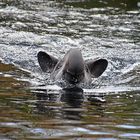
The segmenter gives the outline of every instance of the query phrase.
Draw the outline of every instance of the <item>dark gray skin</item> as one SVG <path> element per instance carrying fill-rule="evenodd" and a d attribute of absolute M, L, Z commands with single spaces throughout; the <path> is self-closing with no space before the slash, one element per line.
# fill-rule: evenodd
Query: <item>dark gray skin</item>
<path fill-rule="evenodd" d="M 101 59 L 88 61 L 86 62 L 84 61 L 80 50 L 78 49 L 70 49 L 64 57 L 63 59 L 59 60 L 56 58 L 44 52 L 40 51 L 38 54 L 38 61 L 41 68 L 44 72 L 51 72 L 51 78 L 55 80 L 60 79 L 64 79 L 67 83 L 75 85 L 81 83 L 81 82 L 85 82 L 87 83 L 91 82 L 91 78 L 96 78 L 100 76 L 106 70 L 108 63 L 109 62 L 105 59 Z"/>

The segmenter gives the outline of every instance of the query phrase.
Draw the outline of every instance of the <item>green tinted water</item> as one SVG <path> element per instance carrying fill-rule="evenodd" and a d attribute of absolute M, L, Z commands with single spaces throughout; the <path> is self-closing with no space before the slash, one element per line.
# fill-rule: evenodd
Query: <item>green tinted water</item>
<path fill-rule="evenodd" d="M 139 10 L 140 4 L 138 0 L 116 1 L 108 0 L 110 1 L 68 1 L 34 0 L 36 1 L 28 0 L 23 1 L 13 0 L 0 2 L 0 90 L 0 139 L 3 140 L 27 139 L 31 140 L 36 139 L 58 140 L 67 139 L 90 140 L 94 139 L 105 140 L 139 140 L 140 138 L 140 76 L 140 44 L 139 40 L 140 30 L 139 25 L 140 21 Z M 47 81 L 48 75 L 41 72 L 38 65 L 36 56 L 38 51 L 42 50 L 47 51 L 58 57 L 62 57 L 71 47 L 76 47 L 80 48 L 85 59 L 89 59 L 99 57 L 107 58 L 109 62 L 109 66 L 106 72 L 99 79 L 95 80 L 91 86 L 82 88 L 63 89 Z"/>

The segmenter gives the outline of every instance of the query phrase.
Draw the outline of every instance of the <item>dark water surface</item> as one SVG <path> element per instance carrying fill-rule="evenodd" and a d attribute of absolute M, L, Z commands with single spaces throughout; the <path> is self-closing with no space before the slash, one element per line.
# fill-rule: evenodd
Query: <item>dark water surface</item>
<path fill-rule="evenodd" d="M 0 140 L 22 140 L 26 139 L 33 140 L 44 140 L 42 139 L 53 140 L 71 139 L 78 140 L 119 140 L 140 140 L 140 4 L 139 0 L 61 0 L 0 0 Z M 82 86 L 82 88 L 62 89 L 56 81 L 56 83 L 49 80 L 49 76 L 41 71 L 38 64 L 36 55 L 39 50 L 47 51 L 59 58 L 63 57 L 68 50 L 76 47 L 80 48 L 85 59 L 98 58 L 105 58 L 109 60 L 109 65 L 105 73 L 99 79 L 94 79 L 92 84 Z"/>

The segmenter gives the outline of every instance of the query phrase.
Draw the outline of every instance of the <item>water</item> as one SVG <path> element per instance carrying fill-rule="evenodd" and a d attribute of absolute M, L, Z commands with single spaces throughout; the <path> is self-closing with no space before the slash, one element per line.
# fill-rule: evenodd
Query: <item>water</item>
<path fill-rule="evenodd" d="M 27 139 L 31 140 L 38 139 L 59 140 L 66 139 L 89 140 L 93 139 L 104 140 L 139 140 L 140 138 L 140 75 L 140 19 L 140 2 L 137 0 L 128 0 L 124 1 L 116 0 L 108 0 L 100 1 L 98 0 L 90 1 L 82 0 L 72 1 L 68 0 L 64 1 L 60 0 L 1 0 L 0 3 L 0 139 L 3 140 Z M 69 49 L 76 47 L 80 48 L 85 60 L 95 58 L 106 58 L 109 62 L 109 66 L 103 75 L 99 79 L 94 79 L 92 85 L 86 85 L 81 88 L 64 89 L 56 83 L 49 81 L 49 74 L 42 73 L 38 64 L 36 54 L 41 50 L 49 52 L 58 58 L 62 58 Z"/>

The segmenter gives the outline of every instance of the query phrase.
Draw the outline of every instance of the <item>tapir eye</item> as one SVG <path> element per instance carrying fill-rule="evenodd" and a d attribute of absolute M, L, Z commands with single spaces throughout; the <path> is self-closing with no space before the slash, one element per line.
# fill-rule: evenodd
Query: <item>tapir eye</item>
<path fill-rule="evenodd" d="M 77 77 L 79 78 L 84 76 L 84 72 L 82 72 L 78 74 Z"/>
<path fill-rule="evenodd" d="M 67 69 L 66 72 L 71 75 L 73 76 L 74 74 L 70 71 Z"/>

